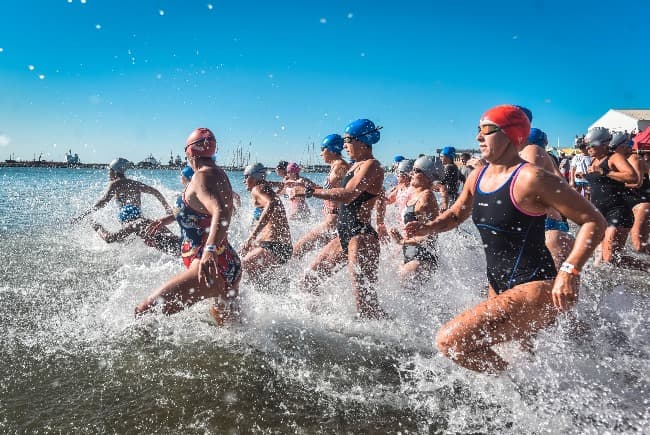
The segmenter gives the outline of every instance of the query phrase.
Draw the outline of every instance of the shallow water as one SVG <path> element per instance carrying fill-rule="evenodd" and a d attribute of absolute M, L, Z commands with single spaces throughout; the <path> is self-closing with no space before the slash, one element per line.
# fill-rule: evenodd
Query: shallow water
<path fill-rule="evenodd" d="M 485 283 L 483 251 L 472 227 L 441 235 L 442 265 L 431 281 L 412 289 L 403 289 L 395 277 L 396 247 L 382 248 L 379 297 L 391 320 L 358 322 L 345 269 L 324 284 L 321 297 L 302 295 L 296 283 L 313 254 L 301 262 L 292 260 L 264 290 L 242 284 L 243 322 L 231 328 L 215 328 L 203 302 L 171 318 L 154 314 L 135 322 L 132 311 L 139 300 L 183 268 L 180 261 L 145 246 L 139 239 L 108 246 L 95 235 L 87 221 L 72 227 L 67 220 L 96 202 L 106 183 L 105 171 L 64 169 L 0 168 L 0 248 L 2 253 L 0 291 L 0 366 L 0 431 L 5 432 L 159 432 L 244 433 L 252 432 L 455 433 L 628 433 L 648 431 L 649 421 L 650 292 L 647 273 L 587 268 L 583 278 L 581 300 L 573 316 L 567 316 L 537 337 L 533 354 L 525 353 L 512 343 L 498 349 L 512 364 L 507 372 L 497 377 L 478 375 L 459 368 L 438 354 L 433 345 L 436 330 L 456 313 L 482 299 Z M 131 176 L 159 188 L 171 203 L 180 188 L 176 171 L 133 171 Z M 232 242 L 237 248 L 248 232 L 252 208 L 238 172 L 230 177 L 243 199 L 243 207 L 230 232 Z M 113 203 L 93 216 L 109 228 L 117 229 Z M 147 217 L 159 217 L 164 211 L 154 199 L 146 197 L 142 210 Z M 292 226 L 295 241 L 314 221 Z"/>

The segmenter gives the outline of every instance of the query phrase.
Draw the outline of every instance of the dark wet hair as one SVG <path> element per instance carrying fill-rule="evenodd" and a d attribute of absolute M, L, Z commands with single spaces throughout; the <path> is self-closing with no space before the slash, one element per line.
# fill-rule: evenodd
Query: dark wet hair
<path fill-rule="evenodd" d="M 282 160 L 277 164 L 276 169 L 281 169 L 286 171 L 287 170 L 288 162 L 283 160 Z"/>

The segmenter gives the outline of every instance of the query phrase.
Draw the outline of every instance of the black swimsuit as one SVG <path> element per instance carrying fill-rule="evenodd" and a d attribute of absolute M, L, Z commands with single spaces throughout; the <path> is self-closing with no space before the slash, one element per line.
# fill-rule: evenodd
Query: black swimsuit
<path fill-rule="evenodd" d="M 633 208 L 637 205 L 642 203 L 646 203 L 650 202 L 650 178 L 647 173 L 643 175 L 643 180 L 642 185 L 638 188 L 628 190 L 628 196 L 626 197 L 626 201 L 629 207 Z"/>
<path fill-rule="evenodd" d="M 415 245 L 402 244 L 402 248 L 404 259 L 404 264 L 414 260 L 426 263 L 432 267 L 436 267 L 438 263 L 438 259 L 435 244 L 436 240 L 435 237 L 431 237 Z M 406 207 L 403 216 L 403 221 L 404 225 L 410 222 L 416 221 L 417 217 L 415 211 L 416 201 L 415 203 Z"/>
<path fill-rule="evenodd" d="M 355 236 L 361 234 L 371 234 L 378 238 L 378 234 L 372 226 L 361 221 L 358 216 L 359 211 L 363 203 L 377 196 L 364 190 L 358 197 L 348 204 L 340 203 L 337 224 L 337 232 L 343 251 L 347 254 L 350 240 Z M 354 171 L 349 171 L 341 181 L 341 186 L 344 188 L 349 180 L 354 177 Z"/>
<path fill-rule="evenodd" d="M 521 163 L 503 185 L 491 192 L 483 192 L 480 188 L 481 179 L 489 165 L 483 168 L 477 180 L 473 204 L 472 219 L 479 231 L 485 248 L 488 280 L 494 291 L 498 294 L 524 283 L 553 279 L 557 273 L 552 257 L 545 244 L 545 214 L 531 215 L 520 210 L 513 199 L 514 180 L 525 163 Z"/>
<path fill-rule="evenodd" d="M 602 169 L 602 174 L 595 172 L 588 173 L 585 176 L 590 185 L 591 191 L 591 201 L 606 219 L 609 226 L 621 228 L 631 228 L 633 224 L 633 214 L 631 208 L 627 202 L 626 198 L 630 195 L 628 189 L 626 189 L 624 183 L 614 180 L 606 175 L 610 171 L 608 163 L 609 156 L 598 165 Z"/>

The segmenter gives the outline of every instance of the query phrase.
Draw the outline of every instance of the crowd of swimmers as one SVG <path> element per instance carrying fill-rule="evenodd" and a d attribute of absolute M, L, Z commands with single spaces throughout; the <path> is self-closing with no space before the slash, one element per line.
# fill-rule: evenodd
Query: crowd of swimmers
<path fill-rule="evenodd" d="M 246 167 L 242 176 L 254 208 L 251 231 L 237 251 L 228 242 L 228 229 L 241 200 L 233 190 L 227 175 L 214 161 L 218 141 L 209 128 L 195 129 L 185 141 L 187 164 L 180 177 L 184 187 L 172 209 L 158 190 L 125 177 L 128 161 L 119 158 L 109 164 L 109 187 L 97 204 L 77 217 L 74 222 L 117 199 L 122 230 L 111 234 L 98 224 L 92 226 L 107 243 L 135 234 L 151 246 L 181 257 L 186 269 L 171 278 L 136 306 L 136 317 L 156 309 L 170 315 L 201 300 L 210 299 L 209 311 L 220 326 L 237 320 L 239 313 L 239 290 L 241 278 L 263 285 L 269 274 L 291 260 L 300 261 L 308 252 L 318 250 L 299 282 L 304 291 L 318 295 L 324 280 L 346 265 L 358 315 L 366 320 L 387 318 L 377 295 L 379 259 L 383 243 L 396 243 L 402 250 L 402 259 L 394 268 L 404 284 L 425 282 L 439 266 L 437 234 L 452 230 L 471 217 L 485 250 L 488 298 L 452 318 L 437 331 L 437 349 L 461 366 L 478 371 L 501 372 L 508 364 L 492 347 L 500 342 L 529 339 L 577 303 L 579 276 L 588 259 L 647 271 L 649 264 L 642 256 L 623 255 L 629 234 L 635 251 L 649 255 L 650 188 L 648 155 L 637 151 L 629 134 L 594 127 L 575 144 L 580 153 L 568 162 L 559 161 L 546 152 L 546 133 L 531 126 L 532 112 L 516 105 L 500 105 L 486 111 L 479 119 L 477 136 L 481 157 L 462 154 L 458 166 L 454 147 L 444 147 L 438 156 L 421 155 L 413 159 L 395 156 L 393 170 L 397 182 L 385 190 L 385 171 L 372 152 L 381 137 L 381 127 L 364 118 L 348 124 L 342 134 L 330 134 L 321 141 L 321 158 L 331 168 L 322 186 L 303 176 L 297 163 L 281 161 L 275 171 L 282 181 L 267 180 L 267 169 L 259 162 Z M 141 216 L 141 194 L 152 194 L 169 214 L 154 221 Z M 291 224 L 321 215 L 320 222 L 296 241 L 292 240 Z M 387 221 L 387 207 L 395 207 L 398 218 Z M 180 226 L 180 238 L 166 227 L 175 222 Z M 315 206 L 315 199 L 322 200 L 322 212 Z"/>

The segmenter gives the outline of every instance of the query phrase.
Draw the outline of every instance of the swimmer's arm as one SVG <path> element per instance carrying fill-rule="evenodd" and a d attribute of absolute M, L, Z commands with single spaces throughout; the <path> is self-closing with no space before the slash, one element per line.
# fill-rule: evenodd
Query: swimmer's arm
<path fill-rule="evenodd" d="M 115 195 L 115 191 L 112 183 L 111 183 L 101 198 L 94 204 L 92 208 L 88 209 L 70 220 L 70 223 L 74 224 L 90 214 L 102 208 L 111 201 L 111 200 Z"/>
<path fill-rule="evenodd" d="M 437 187 L 439 192 L 441 196 L 441 201 L 440 208 L 445 211 L 448 207 L 448 193 L 446 187 L 443 183 L 440 183 Z"/>
<path fill-rule="evenodd" d="M 435 219 L 423 224 L 419 222 L 412 222 L 406 225 L 405 229 L 408 235 L 418 235 L 420 236 L 442 232 L 450 231 L 458 226 L 471 215 L 473 198 L 476 181 L 480 171 L 472 171 L 469 176 L 457 201 L 447 210 L 441 214 Z"/>
<path fill-rule="evenodd" d="M 255 203 L 260 204 L 263 208 L 263 210 L 257 223 L 257 224 L 247 239 L 253 242 L 261 232 L 270 221 L 273 211 L 277 206 L 280 199 L 277 197 L 272 197 L 268 194 L 260 190 L 259 187 L 255 187 L 252 192 L 252 195 Z"/>
<path fill-rule="evenodd" d="M 631 156 L 632 161 L 630 162 L 628 161 L 634 170 L 634 171 L 637 176 L 637 181 L 634 183 L 626 183 L 625 186 L 627 188 L 638 188 L 642 186 L 643 180 L 643 176 L 639 160 L 638 155 Z"/>
<path fill-rule="evenodd" d="M 201 203 L 206 210 L 208 214 L 212 216 L 209 233 L 206 241 L 206 245 L 215 245 L 220 246 L 226 238 L 229 225 L 229 221 L 224 217 L 228 215 L 224 212 L 226 208 L 224 199 L 222 195 L 215 192 L 206 186 L 205 183 L 197 183 L 198 187 L 195 191 L 196 197 Z"/>
<path fill-rule="evenodd" d="M 606 176 L 616 181 L 626 183 L 633 184 L 637 183 L 639 178 L 636 171 L 630 164 L 622 155 L 618 154 L 613 154 L 610 158 L 609 162 L 613 164 L 613 169 L 610 165 L 610 169 Z"/>
<path fill-rule="evenodd" d="M 385 226 L 386 200 L 385 191 L 382 187 L 381 193 L 379 194 L 375 203 L 376 217 L 376 226 Z"/>
<path fill-rule="evenodd" d="M 357 171 L 353 177 L 349 180 L 344 188 L 322 189 L 314 189 L 313 196 L 320 199 L 345 203 L 349 203 L 358 197 L 365 191 L 373 191 L 376 184 L 382 185 L 383 181 L 383 171 L 379 165 L 378 161 L 373 159 L 368 163 L 361 166 Z M 377 180 L 378 176 L 382 178 Z"/>
<path fill-rule="evenodd" d="M 141 191 L 145 193 L 151 194 L 153 196 L 157 198 L 164 208 L 167 213 L 170 214 L 172 213 L 172 209 L 164 197 L 161 192 L 154 188 L 143 183 L 140 183 Z"/>
<path fill-rule="evenodd" d="M 575 240 L 574 246 L 566 261 L 580 270 L 587 261 L 604 236 L 607 224 L 603 216 L 592 204 L 571 188 L 560 178 L 540 169 L 526 179 L 528 174 L 522 171 L 521 175 L 525 176 L 522 180 L 531 190 L 530 194 L 534 197 L 539 198 L 540 208 L 552 207 L 572 221 L 581 226 Z"/>

